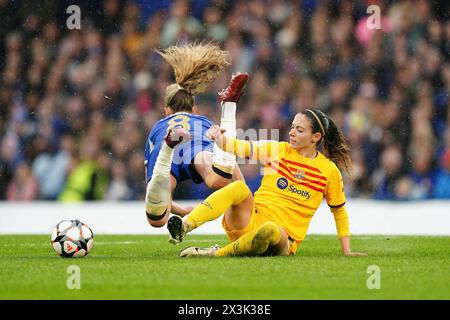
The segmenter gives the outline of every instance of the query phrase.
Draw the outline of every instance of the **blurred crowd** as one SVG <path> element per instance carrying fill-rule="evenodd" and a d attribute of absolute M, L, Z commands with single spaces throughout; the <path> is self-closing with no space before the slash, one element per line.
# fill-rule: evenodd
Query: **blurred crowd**
<path fill-rule="evenodd" d="M 290 123 L 297 112 L 307 107 L 319 108 L 333 118 L 343 131 L 351 146 L 353 169 L 352 177 L 345 176 L 346 196 L 394 200 L 450 198 L 450 25 L 448 4 L 424 0 L 392 1 L 246 0 L 78 1 L 81 11 L 81 30 L 67 30 L 65 8 L 76 1 L 45 0 L 41 2 L 0 0 L 0 200 L 141 200 L 145 194 L 144 147 L 147 136 L 154 123 L 163 117 L 164 93 L 167 85 L 174 82 L 172 70 L 152 49 L 183 43 L 214 40 L 231 53 L 232 66 L 204 93 L 196 97 L 199 112 L 219 123 L 221 111 L 216 93 L 227 86 L 232 72 L 250 72 L 250 82 L 238 106 L 237 128 L 279 129 L 280 140 L 286 140 Z M 209 193 L 206 187 L 187 182 L 180 185 L 175 198 L 200 198 Z M 252 190 L 256 190 L 261 179 L 259 166 L 246 164 L 240 166 Z M 377 5 L 381 11 L 380 29 L 368 29 L 366 9 L 371 4 Z"/>

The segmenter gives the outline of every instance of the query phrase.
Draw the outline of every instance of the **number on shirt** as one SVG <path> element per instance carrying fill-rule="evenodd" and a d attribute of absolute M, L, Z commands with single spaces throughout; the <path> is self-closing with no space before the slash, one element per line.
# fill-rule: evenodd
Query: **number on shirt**
<path fill-rule="evenodd" d="M 168 123 L 169 127 L 168 125 L 167 131 L 168 131 L 177 127 L 181 127 L 185 129 L 187 131 L 189 131 L 191 127 L 189 123 L 189 117 L 184 115 L 178 115 L 169 120 Z"/>

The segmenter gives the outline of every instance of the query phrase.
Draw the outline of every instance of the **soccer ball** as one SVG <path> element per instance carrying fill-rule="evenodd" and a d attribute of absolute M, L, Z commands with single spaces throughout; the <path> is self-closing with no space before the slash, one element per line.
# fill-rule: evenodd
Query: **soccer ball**
<path fill-rule="evenodd" d="M 93 231 L 86 225 L 77 219 L 75 220 L 66 220 L 62 221 L 56 225 L 52 232 L 51 239 L 51 243 L 54 250 L 62 257 L 83 257 L 89 253 L 93 245 Z"/>

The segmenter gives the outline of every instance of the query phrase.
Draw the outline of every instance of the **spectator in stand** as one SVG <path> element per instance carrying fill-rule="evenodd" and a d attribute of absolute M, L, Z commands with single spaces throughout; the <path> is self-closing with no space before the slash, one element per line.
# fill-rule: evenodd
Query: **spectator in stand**
<path fill-rule="evenodd" d="M 82 30 L 67 30 L 57 1 L 50 0 L 37 7 L 33 1 L 0 1 L 0 92 L 0 199 L 6 199 L 6 191 L 20 162 L 27 162 L 39 184 L 39 199 L 53 199 L 62 193 L 61 182 L 67 185 L 70 174 L 56 168 L 47 182 L 44 178 L 54 163 L 56 155 L 66 154 L 59 167 L 66 162 L 72 171 L 84 155 L 78 150 L 68 151 L 63 141 L 82 146 L 86 140 L 98 143 L 98 160 L 103 173 L 117 171 L 113 164 L 119 160 L 128 170 L 126 180 L 131 190 L 129 200 L 142 200 L 143 164 L 139 167 L 145 135 L 163 115 L 165 87 L 173 81 L 172 69 L 152 50 L 196 40 L 214 40 L 232 56 L 232 64 L 210 88 L 196 100 L 200 112 L 216 122 L 220 120 L 220 108 L 216 93 L 225 87 L 232 73 L 247 72 L 252 76 L 237 109 L 237 128 L 278 129 L 280 141 L 286 138 L 289 129 L 283 124 L 305 108 L 321 108 L 334 118 L 350 143 L 354 163 L 353 182 L 344 174 L 348 196 L 384 199 L 412 199 L 449 196 L 445 193 L 437 193 L 437 183 L 442 187 L 446 170 L 442 160 L 450 142 L 450 27 L 447 4 L 419 0 L 379 2 L 381 10 L 381 29 L 368 29 L 365 3 L 346 1 L 304 2 L 280 0 L 266 1 L 259 0 L 209 1 L 170 0 L 148 6 L 141 0 L 106 0 L 82 7 Z M 190 189 L 188 185 L 176 194 L 181 197 L 205 198 L 203 189 Z M 248 181 L 258 181 L 259 171 L 246 165 L 242 169 Z M 415 154 L 425 146 L 429 158 Z M 437 171 L 435 181 L 429 175 Z"/>
<path fill-rule="evenodd" d="M 28 164 L 24 162 L 20 162 L 16 167 L 13 179 L 8 186 L 7 191 L 7 201 L 32 201 L 37 199 L 38 193 L 38 184 L 36 180 L 33 176 L 30 168 Z"/>
<path fill-rule="evenodd" d="M 194 17 L 189 15 L 189 4 L 188 0 L 175 0 L 172 5 L 170 11 L 170 16 L 166 23 L 165 23 L 161 32 L 160 43 L 161 47 L 167 47 L 178 42 L 187 43 L 198 38 L 202 30 L 202 27 L 199 21 Z"/>
<path fill-rule="evenodd" d="M 395 145 L 391 145 L 386 148 L 382 153 L 381 158 L 381 166 L 374 174 L 373 178 L 375 191 L 374 196 L 377 199 L 382 199 L 391 200 L 395 199 L 395 190 L 394 190 L 396 182 L 401 176 L 402 171 L 402 166 L 403 158 L 400 147 Z"/>
<path fill-rule="evenodd" d="M 426 199 L 432 197 L 432 189 L 435 182 L 436 177 L 436 173 L 433 167 L 433 161 L 432 154 L 430 154 L 428 148 L 423 147 L 414 151 L 412 169 L 409 175 L 414 184 L 412 192 L 413 194 L 412 199 Z"/>
<path fill-rule="evenodd" d="M 450 149 L 446 149 L 443 153 L 441 157 L 440 162 L 441 167 L 436 176 L 436 181 L 433 187 L 433 195 L 435 198 L 446 199 L 450 199 Z"/>
<path fill-rule="evenodd" d="M 38 182 L 39 186 L 39 199 L 44 200 L 56 200 L 59 194 L 63 188 L 66 180 L 70 161 L 74 154 L 75 150 L 75 142 L 73 137 L 69 135 L 61 136 L 60 145 L 54 145 L 47 141 L 46 146 L 46 150 L 38 155 L 34 161 L 32 167 L 32 171 Z"/>
<path fill-rule="evenodd" d="M 105 195 L 105 200 L 110 200 L 114 201 L 123 200 L 129 200 L 131 197 L 131 193 L 132 191 L 128 184 L 127 179 L 127 171 L 125 165 L 122 161 L 117 161 L 112 164 L 111 180 L 107 191 Z"/>
<path fill-rule="evenodd" d="M 100 145 L 99 141 L 89 139 L 85 138 L 82 142 L 80 149 L 80 154 L 82 158 L 74 165 L 72 170 L 69 175 L 65 186 L 63 192 L 59 195 L 58 200 L 67 202 L 86 201 L 100 200 L 104 199 L 108 183 L 108 178 L 107 173 L 101 165 L 100 158 Z"/>

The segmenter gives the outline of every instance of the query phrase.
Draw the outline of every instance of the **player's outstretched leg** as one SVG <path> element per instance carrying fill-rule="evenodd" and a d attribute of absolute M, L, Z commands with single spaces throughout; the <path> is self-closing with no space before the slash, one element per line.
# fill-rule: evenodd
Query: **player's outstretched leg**
<path fill-rule="evenodd" d="M 226 89 L 222 90 L 218 95 L 222 105 L 222 111 L 220 127 L 226 130 L 225 135 L 235 137 L 236 135 L 236 104 L 239 100 L 247 83 L 249 75 L 246 73 L 238 73 L 232 76 L 230 83 Z M 232 154 L 225 152 L 215 145 L 214 144 L 213 155 L 213 171 L 217 174 L 225 178 L 230 179 L 232 178 L 233 173 L 236 162 L 236 156 Z"/>
<path fill-rule="evenodd" d="M 182 128 L 177 128 L 169 131 L 162 145 L 156 161 L 151 180 L 147 184 L 145 200 L 145 206 L 147 218 L 150 224 L 155 227 L 162 227 L 165 223 L 164 217 L 165 218 L 170 210 L 171 196 L 171 192 L 170 173 L 175 145 L 190 140 L 190 134 Z"/>
<path fill-rule="evenodd" d="M 271 221 L 267 221 L 254 230 L 243 235 L 238 239 L 222 248 L 216 246 L 208 248 L 189 247 L 180 252 L 179 257 L 204 256 L 221 257 L 232 256 L 259 256 L 268 254 L 270 249 L 270 254 L 277 255 L 288 255 L 288 244 L 287 236 L 284 231 L 282 231 L 278 225 Z"/>
<path fill-rule="evenodd" d="M 224 212 L 233 207 L 233 210 L 238 210 L 242 206 L 246 206 L 241 210 L 250 213 L 253 205 L 253 197 L 250 190 L 243 180 L 238 180 L 214 192 L 189 213 L 184 220 L 176 216 L 172 216 L 169 220 L 167 225 L 170 235 L 169 242 L 175 244 L 179 244 L 183 239 L 187 233 L 193 230 L 206 222 L 214 220 L 221 216 Z"/>
<path fill-rule="evenodd" d="M 209 257 L 214 257 L 216 252 L 220 247 L 218 245 L 214 245 L 213 247 L 207 248 L 192 247 L 188 247 L 184 249 L 180 252 L 179 257 L 183 258 L 186 257 L 200 256 Z"/>

